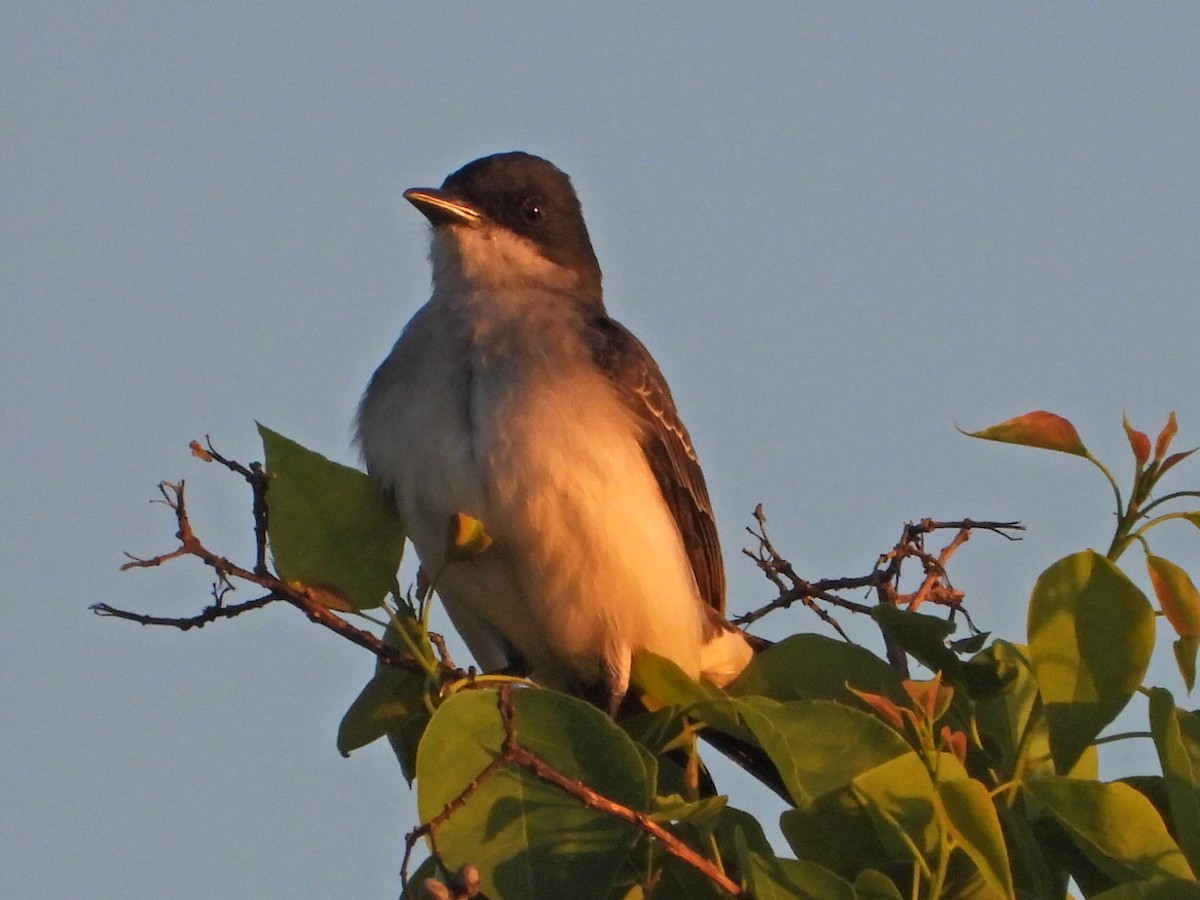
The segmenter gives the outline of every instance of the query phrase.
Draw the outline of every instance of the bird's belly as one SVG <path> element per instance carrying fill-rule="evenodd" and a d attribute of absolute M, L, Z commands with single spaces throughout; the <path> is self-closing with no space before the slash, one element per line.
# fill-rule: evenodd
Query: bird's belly
<path fill-rule="evenodd" d="M 482 477 L 484 500 L 478 516 L 495 542 L 484 558 L 451 566 L 464 569 L 446 596 L 480 611 L 519 651 L 545 682 L 611 680 L 624 684 L 630 653 L 644 647 L 672 659 L 692 675 L 698 674 L 702 626 L 701 602 L 679 532 L 641 448 L 629 414 L 600 377 L 581 376 L 571 381 L 543 377 L 537 387 L 496 380 L 508 387 L 502 392 L 473 394 L 474 450 Z M 506 578 L 503 604 L 496 603 L 484 574 L 493 574 L 499 562 Z"/>

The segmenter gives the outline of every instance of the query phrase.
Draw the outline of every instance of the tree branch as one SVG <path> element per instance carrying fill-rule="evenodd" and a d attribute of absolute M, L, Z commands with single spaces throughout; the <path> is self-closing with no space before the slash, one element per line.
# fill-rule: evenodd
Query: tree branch
<path fill-rule="evenodd" d="M 252 571 L 210 551 L 195 535 L 187 513 L 183 481 L 176 483 L 162 481 L 158 486 L 164 503 L 175 512 L 179 545 L 175 550 L 147 559 L 131 557 L 121 570 L 157 567 L 168 561 L 185 556 L 196 557 L 214 571 L 220 581 L 232 587 L 231 579 L 252 583 L 268 591 L 267 597 L 230 607 L 221 604 L 220 599 L 197 616 L 180 618 L 155 617 L 114 608 L 106 604 L 94 604 L 91 608 L 98 615 L 157 625 L 168 625 L 186 630 L 219 619 L 227 618 L 276 600 L 285 602 L 299 609 L 313 622 L 368 650 L 384 663 L 425 675 L 425 667 L 413 657 L 387 645 L 375 634 L 355 627 L 320 602 L 318 594 L 307 587 L 286 582 L 265 571 Z M 260 494 L 253 470 L 226 462 L 227 467 L 240 473 L 248 473 L 257 498 Z M 266 557 L 261 545 L 257 554 L 259 561 Z M 265 512 L 261 519 L 256 513 L 256 531 L 260 520 L 265 525 Z"/>
<path fill-rule="evenodd" d="M 1010 540 L 1020 540 L 1016 532 L 1025 530 L 1019 522 L 975 521 L 970 519 L 939 521 L 927 518 L 905 524 L 900 538 L 890 550 L 880 556 L 871 572 L 863 576 L 807 581 L 796 573 L 791 563 L 778 552 L 768 535 L 763 507 L 760 503 L 754 511 L 755 526 L 746 529 L 758 542 L 757 548 L 743 550 L 776 588 L 778 596 L 763 606 L 732 619 L 735 625 L 745 627 L 776 611 L 801 602 L 849 643 L 846 632 L 822 604 L 860 614 L 870 614 L 874 606 L 848 599 L 837 592 L 858 589 L 874 592 L 878 602 L 916 609 L 926 602 L 947 606 L 953 614 L 962 612 L 972 630 L 976 630 L 963 604 L 965 593 L 952 587 L 946 572 L 946 565 L 957 549 L 970 538 L 972 531 L 989 531 Z M 916 591 L 907 594 L 899 591 L 903 565 L 906 559 L 919 559 L 923 568 L 923 579 Z M 953 529 L 957 533 L 936 556 L 925 549 L 925 536 L 936 531 Z M 905 667 L 902 651 L 889 646 L 888 657 L 898 667 Z"/>

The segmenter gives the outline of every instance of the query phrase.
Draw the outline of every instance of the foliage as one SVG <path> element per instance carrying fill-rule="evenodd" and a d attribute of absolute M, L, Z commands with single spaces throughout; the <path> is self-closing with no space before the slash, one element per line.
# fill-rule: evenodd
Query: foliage
<path fill-rule="evenodd" d="M 962 595 L 940 595 L 950 617 L 916 612 L 936 578 L 905 598 L 879 589 L 871 612 L 887 647 L 886 660 L 865 648 L 817 634 L 797 634 L 769 647 L 724 691 L 691 680 L 666 660 L 645 653 L 635 660 L 634 681 L 645 707 L 614 722 L 585 702 L 507 677 L 457 671 L 427 624 L 437 572 L 406 595 L 381 596 L 394 580 L 402 530 L 382 512 L 365 479 L 263 429 L 270 475 L 268 532 L 280 580 L 254 579 L 320 620 L 309 604 L 324 596 L 333 609 L 361 611 L 383 604 L 387 620 L 375 676 L 346 713 L 337 738 L 344 754 L 386 735 L 415 794 L 422 824 L 407 840 L 410 855 L 422 843 L 431 854 L 407 882 L 419 896 L 621 898 L 888 898 L 1064 898 L 1071 878 L 1087 896 L 1108 899 L 1200 896 L 1200 713 L 1180 709 L 1168 689 L 1144 684 L 1160 614 L 1175 632 L 1174 657 L 1187 691 L 1193 688 L 1200 631 L 1200 595 L 1185 569 L 1150 552 L 1149 531 L 1176 518 L 1200 528 L 1200 511 L 1164 512 L 1172 501 L 1195 501 L 1200 491 L 1179 491 L 1151 497 L 1161 478 L 1193 451 L 1169 453 L 1176 430 L 1174 414 L 1155 441 L 1124 423 L 1135 465 L 1128 501 L 1110 471 L 1087 450 L 1070 421 L 1038 411 L 971 434 L 975 437 L 1062 452 L 1086 459 L 1102 472 L 1114 492 L 1118 525 L 1107 551 L 1081 550 L 1050 565 L 1032 586 L 1024 644 L 973 632 L 955 641 Z M 771 846 L 755 819 L 709 788 L 697 737 L 710 737 L 776 788 L 789 804 L 779 821 L 791 857 Z M 1106 783 L 1098 780 L 1096 745 L 1132 736 L 1105 733 L 1137 692 L 1148 696 L 1148 733 L 1162 771 Z M 458 515 L 447 529 L 457 562 L 488 551 L 486 524 Z M 1117 563 L 1134 546 L 1141 546 L 1156 606 Z M 754 557 L 785 594 L 798 583 L 787 564 Z M 909 657 L 935 673 L 931 679 L 909 677 Z M 370 519 L 370 537 L 347 525 Z M 923 559 L 935 576 L 946 560 Z M 811 586 L 804 602 L 829 595 Z M 181 486 L 176 511 L 185 525 Z"/>

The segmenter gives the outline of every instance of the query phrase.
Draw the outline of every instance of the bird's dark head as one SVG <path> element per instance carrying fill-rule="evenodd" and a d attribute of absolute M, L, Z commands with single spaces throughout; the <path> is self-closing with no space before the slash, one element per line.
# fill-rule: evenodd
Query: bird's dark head
<path fill-rule="evenodd" d="M 436 232 L 447 229 L 457 233 L 456 242 L 461 252 L 479 239 L 496 246 L 477 246 L 470 252 L 476 262 L 486 262 L 480 257 L 496 256 L 487 263 L 492 270 L 502 263 L 505 269 L 522 266 L 505 239 L 513 237 L 548 262 L 579 277 L 580 287 L 599 296 L 601 272 L 591 244 L 578 198 L 567 175 L 545 159 L 522 152 L 505 152 L 472 161 L 447 177 L 440 188 L 411 188 L 403 195 L 429 219 Z"/>

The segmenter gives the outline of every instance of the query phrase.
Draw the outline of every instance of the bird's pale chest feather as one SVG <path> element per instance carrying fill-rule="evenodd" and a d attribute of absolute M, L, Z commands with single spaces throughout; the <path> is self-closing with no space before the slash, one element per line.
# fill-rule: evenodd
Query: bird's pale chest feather
<path fill-rule="evenodd" d="M 622 679 L 630 651 L 643 646 L 670 657 L 695 675 L 703 619 L 694 579 L 675 524 L 639 444 L 639 428 L 602 372 L 593 365 L 579 325 L 557 297 L 542 303 L 526 294 L 518 300 L 494 296 L 470 309 L 435 299 L 415 316 L 371 385 L 360 413 L 360 437 L 369 470 L 392 490 L 425 569 L 440 570 L 449 516 L 461 511 L 479 518 L 496 542 L 482 559 L 446 566 L 438 586 L 456 623 L 483 666 L 505 663 L 503 644 L 516 649 L 547 681 L 565 683 L 606 675 Z"/>

